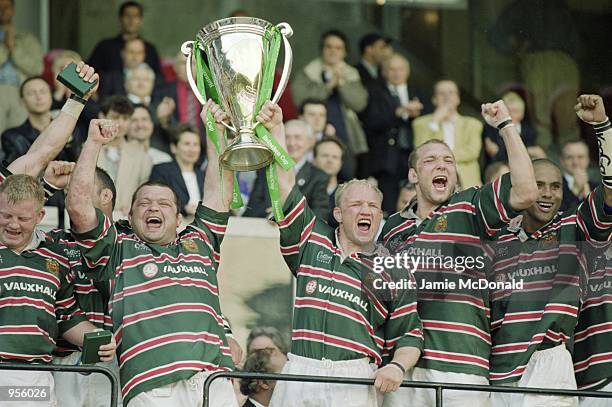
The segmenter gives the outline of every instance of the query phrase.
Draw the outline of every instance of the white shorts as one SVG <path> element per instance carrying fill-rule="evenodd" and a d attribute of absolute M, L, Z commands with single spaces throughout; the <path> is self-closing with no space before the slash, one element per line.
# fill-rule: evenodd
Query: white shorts
<path fill-rule="evenodd" d="M 415 388 L 400 388 L 396 392 L 386 394 L 383 405 L 385 407 L 410 407 L 414 406 L 423 407 L 434 407 L 436 404 L 435 393 L 435 389 Z M 488 379 L 482 376 L 461 373 L 445 372 L 437 370 L 416 367 L 407 373 L 406 379 L 414 381 L 433 382 L 441 382 L 465 384 L 488 385 Z M 490 403 L 489 392 L 483 392 L 465 391 L 449 390 L 443 390 L 443 405 L 446 407 L 489 407 Z"/>
<path fill-rule="evenodd" d="M 534 352 L 520 380 L 506 385 L 516 387 L 528 387 L 573 390 L 577 390 L 571 355 L 564 344 L 552 348 Z M 492 392 L 492 407 L 578 407 L 578 401 L 576 397 L 556 396 L 545 396 L 532 394 L 504 393 L 498 393 Z"/>
<path fill-rule="evenodd" d="M 87 375 L 74 372 L 53 372 L 56 396 L 60 406 L 88 407 L 106 407 L 110 406 L 111 385 L 109 379 L 104 375 L 100 373 L 94 373 Z M 53 364 L 62 365 L 77 365 L 81 356 L 81 352 L 77 351 L 63 358 L 54 357 Z M 100 362 L 95 365 L 110 369 L 119 379 L 119 368 L 115 359 L 111 362 Z M 118 387 L 118 407 L 122 406 L 120 391 Z"/>
<path fill-rule="evenodd" d="M 145 392 L 139 394 L 129 401 L 128 407 L 167 407 L 171 406 L 184 407 L 203 407 L 203 393 L 204 383 L 207 377 L 213 373 L 201 371 L 190 378 L 173 383 Z M 238 407 L 238 403 L 230 379 L 220 378 L 213 381 L 210 387 L 210 398 L 209 407 Z"/>
<path fill-rule="evenodd" d="M 2 370 L 0 373 L 0 386 L 16 387 L 17 386 L 39 386 L 48 387 L 50 399 L 49 401 L 36 401 L 0 402 L 0 406 L 5 407 L 13 406 L 18 407 L 57 407 L 59 405 L 55 396 L 54 385 L 54 381 L 51 372 L 45 371 L 31 371 L 9 370 Z"/>
<path fill-rule="evenodd" d="M 608 407 L 612 406 L 612 398 L 590 398 L 580 397 L 579 407 Z M 609 384 L 598 390 L 600 391 L 607 392 L 612 392 L 612 383 Z"/>
<path fill-rule="evenodd" d="M 376 389 L 372 386 L 335 384 L 277 381 L 275 387 L 269 407 L 377 407 Z M 372 378 L 376 369 L 376 365 L 371 365 L 367 358 L 347 361 L 316 360 L 288 354 L 288 361 L 282 370 L 282 374 L 360 378 Z"/>

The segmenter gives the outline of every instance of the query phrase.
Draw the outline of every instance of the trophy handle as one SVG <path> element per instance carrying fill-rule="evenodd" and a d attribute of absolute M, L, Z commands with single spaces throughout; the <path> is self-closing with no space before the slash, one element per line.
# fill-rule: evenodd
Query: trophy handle
<path fill-rule="evenodd" d="M 206 102 L 199 91 L 192 72 L 192 57 L 194 52 L 198 52 L 194 48 L 194 41 L 187 41 L 182 44 L 181 48 L 181 52 L 187 57 L 186 66 L 186 70 L 188 82 L 191 88 L 199 102 L 200 102 L 203 106 Z M 221 122 L 226 128 L 235 133 L 238 131 L 232 126 L 224 122 Z"/>
<path fill-rule="evenodd" d="M 284 64 L 282 74 L 276 92 L 273 97 L 272 100 L 273 103 L 278 103 L 279 100 L 286 87 L 288 82 L 293 60 L 292 53 L 292 49 L 288 39 L 293 35 L 293 31 L 291 27 L 288 23 L 281 23 L 276 26 L 279 28 L 283 38 L 284 50 L 285 50 L 284 59 Z"/>

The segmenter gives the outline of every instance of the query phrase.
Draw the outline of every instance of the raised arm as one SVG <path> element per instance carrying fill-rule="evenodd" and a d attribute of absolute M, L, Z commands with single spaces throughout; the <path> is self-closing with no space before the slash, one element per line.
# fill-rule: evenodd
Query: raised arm
<path fill-rule="evenodd" d="M 221 152 L 225 148 L 224 127 L 220 122 L 227 120 L 227 116 L 220 107 L 211 100 L 204 105 L 201 113 L 201 117 L 207 130 L 206 151 L 208 162 L 205 175 L 202 203 L 205 206 L 218 212 L 229 212 L 233 189 L 233 171 L 224 168 L 221 175 L 219 164 L 219 157 L 211 138 L 206 123 L 206 118 L 208 110 L 210 110 L 215 121 Z"/>
<path fill-rule="evenodd" d="M 609 118 L 607 117 L 604 104 L 600 95 L 580 95 L 575 106 L 576 113 L 581 120 L 593 125 L 597 138 L 599 149 L 599 165 L 605 196 L 605 205 L 611 208 L 612 204 L 612 129 Z"/>
<path fill-rule="evenodd" d="M 278 105 L 268 101 L 264 105 L 257 116 L 257 120 L 269 130 L 272 136 L 273 136 L 283 149 L 287 150 L 285 135 L 285 129 L 283 123 L 283 117 L 281 108 Z M 295 175 L 293 170 L 285 171 L 280 165 L 276 164 L 276 169 L 278 176 L 279 187 L 281 202 L 283 207 L 288 196 L 295 184 Z"/>
<path fill-rule="evenodd" d="M 496 102 L 484 104 L 481 107 L 482 116 L 489 125 L 498 129 L 506 147 L 508 158 L 508 164 L 510 169 L 511 185 L 509 204 L 512 209 L 516 211 L 521 211 L 531 206 L 537 198 L 538 191 L 531 159 L 524 144 L 511 119 L 508 109 L 502 100 Z"/>
<path fill-rule="evenodd" d="M 95 171 L 98 155 L 102 146 L 112 140 L 118 130 L 117 125 L 107 120 L 101 120 L 95 119 L 90 122 L 87 141 L 84 144 L 80 155 L 70 179 L 69 190 L 66 200 L 66 205 L 71 221 L 73 229 L 76 233 L 83 233 L 92 230 L 98 223 L 95 208 L 93 202 Z"/>
<path fill-rule="evenodd" d="M 86 81 L 91 82 L 98 79 L 98 82 L 86 96 L 80 102 L 70 97 L 65 103 L 58 117 L 53 120 L 49 125 L 36 139 L 26 154 L 20 157 L 10 164 L 8 168 L 13 174 L 26 174 L 37 178 L 46 167 L 48 163 L 56 157 L 61 151 L 70 138 L 87 100 L 96 92 L 99 82 L 99 77 L 92 67 L 80 62 L 77 66 L 77 71 L 80 77 Z"/>

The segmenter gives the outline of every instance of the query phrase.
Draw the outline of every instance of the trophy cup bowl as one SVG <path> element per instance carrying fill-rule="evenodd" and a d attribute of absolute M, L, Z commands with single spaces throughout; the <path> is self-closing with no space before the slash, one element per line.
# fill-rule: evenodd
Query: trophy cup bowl
<path fill-rule="evenodd" d="M 220 161 L 223 166 L 233 171 L 251 171 L 265 167 L 273 162 L 274 158 L 271 150 L 258 140 L 254 133 L 254 128 L 257 124 L 255 108 L 263 78 L 265 59 L 263 38 L 267 29 L 272 28 L 272 24 L 262 19 L 249 17 L 233 17 L 212 22 L 201 29 L 198 34 L 200 49 L 195 50 L 193 41 L 184 42 L 180 50 L 187 56 L 186 69 L 189 83 L 201 104 L 205 103 L 198 89 L 191 71 L 191 60 L 194 52 L 203 52 L 203 58 L 207 58 L 213 81 L 219 95 L 223 108 L 230 118 L 231 124 L 223 123 L 233 133 L 234 138 L 221 154 Z M 291 27 L 284 22 L 277 26 L 282 35 L 285 53 L 283 70 L 277 90 L 272 99 L 274 103 L 278 101 L 287 84 L 292 62 L 292 52 L 287 38 L 293 34 Z"/>

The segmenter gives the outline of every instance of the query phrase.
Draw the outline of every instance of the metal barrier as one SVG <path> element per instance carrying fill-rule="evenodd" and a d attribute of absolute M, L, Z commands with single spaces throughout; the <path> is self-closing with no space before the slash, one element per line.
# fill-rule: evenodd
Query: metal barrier
<path fill-rule="evenodd" d="M 40 371 L 63 372 L 92 373 L 99 373 L 104 375 L 109 379 L 111 387 L 111 398 L 110 407 L 117 407 L 118 397 L 119 381 L 113 372 L 108 368 L 100 366 L 78 366 L 45 364 L 28 364 L 6 363 L 0 363 L 0 370 L 25 370 Z"/>
<path fill-rule="evenodd" d="M 512 387 L 500 386 L 480 385 L 449 383 L 423 382 L 405 380 L 400 387 L 423 388 L 427 388 L 435 390 L 436 394 L 436 407 L 443 407 L 443 390 L 459 390 L 486 392 L 517 393 L 545 395 L 608 398 L 612 399 L 612 392 L 587 391 L 583 390 L 568 390 Z M 220 378 L 247 378 L 263 380 L 288 381 L 295 381 L 317 383 L 350 384 L 353 385 L 374 385 L 374 379 L 367 379 L 335 377 L 296 375 L 270 374 L 243 372 L 216 372 L 207 377 L 204 384 L 204 407 L 216 407 L 209 404 L 210 398 L 207 396 L 210 390 L 210 386 L 213 381 Z"/>

